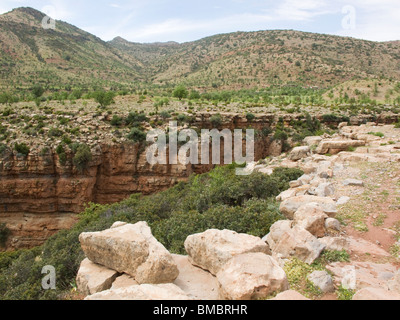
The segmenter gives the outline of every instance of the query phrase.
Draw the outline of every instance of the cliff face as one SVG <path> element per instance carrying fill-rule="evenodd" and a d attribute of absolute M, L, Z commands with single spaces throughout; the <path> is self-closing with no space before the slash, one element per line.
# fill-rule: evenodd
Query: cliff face
<path fill-rule="evenodd" d="M 77 220 L 77 214 L 83 211 L 88 202 L 103 204 L 117 203 L 135 193 L 150 194 L 168 189 L 181 181 L 186 181 L 192 173 L 200 174 L 210 171 L 213 165 L 149 165 L 143 147 L 138 144 L 128 143 L 113 145 L 99 142 L 97 146 L 91 150 L 93 156 L 86 170 L 81 173 L 72 165 L 72 154 L 67 155 L 66 165 L 61 165 L 57 153 L 49 148 L 48 154 L 31 153 L 26 157 L 19 156 L 14 152 L 8 151 L 0 160 L 0 223 L 5 223 L 11 232 L 7 245 L 9 249 L 27 248 L 41 244 L 49 237 L 60 230 L 70 228 Z M 261 115 L 250 123 L 242 116 L 236 114 L 224 115 L 224 122 L 219 129 L 245 129 L 249 127 L 259 130 L 275 127 L 276 122 L 275 115 Z M 265 136 L 255 140 L 255 161 L 271 156 L 278 156 L 282 151 L 282 143 Z M 192 127 L 211 129 L 210 114 L 205 114 L 197 118 Z M 284 124 L 288 127 L 294 115 L 283 116 Z M 398 121 L 398 119 L 387 117 L 377 121 L 382 123 Z M 370 120 L 358 118 L 352 121 L 358 124 Z M 222 142 L 221 155 L 224 146 Z"/>
<path fill-rule="evenodd" d="M 150 194 L 171 187 L 180 181 L 187 179 L 193 172 L 191 166 L 151 166 L 147 164 L 145 153 L 140 153 L 138 144 L 126 144 L 118 146 L 99 145 L 93 152 L 93 158 L 85 172 L 81 173 L 74 168 L 70 158 L 65 166 L 60 165 L 57 154 L 51 151 L 46 155 L 29 154 L 26 158 L 19 157 L 11 153 L 7 154 L 0 163 L 0 222 L 5 222 L 12 233 L 12 247 L 18 248 L 36 245 L 55 232 L 72 226 L 76 220 L 75 214 L 82 211 L 87 203 L 92 202 L 103 204 L 121 201 L 134 193 Z"/>
<path fill-rule="evenodd" d="M 49 150 L 47 154 L 30 154 L 26 157 L 22 157 L 10 151 L 0 159 L 0 223 L 6 223 L 7 228 L 11 230 L 11 235 L 7 244 L 8 248 L 18 249 L 40 245 L 51 235 L 60 230 L 70 228 L 77 221 L 77 214 L 83 211 L 87 203 L 91 202 L 103 204 L 117 203 L 135 193 L 150 194 L 168 189 L 181 181 L 185 181 L 194 173 L 200 174 L 210 171 L 213 165 L 151 165 L 147 162 L 145 149 L 138 144 L 128 143 L 117 145 L 100 144 L 92 150 L 92 159 L 87 168 L 84 172 L 80 172 L 72 165 L 72 155 L 67 155 L 67 161 L 65 165 L 61 165 L 57 153 L 53 150 Z M 269 155 L 270 138 L 256 139 L 255 150 L 256 161 Z M 245 125 L 232 121 L 223 126 L 226 128 L 245 127 Z M 222 142 L 221 149 L 225 146 Z M 265 126 L 265 120 L 261 124 Z"/>

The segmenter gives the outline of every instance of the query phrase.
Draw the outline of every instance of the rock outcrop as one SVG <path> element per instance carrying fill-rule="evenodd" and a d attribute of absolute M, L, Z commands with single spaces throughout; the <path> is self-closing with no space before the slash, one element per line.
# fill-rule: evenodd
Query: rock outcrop
<path fill-rule="evenodd" d="M 217 278 L 220 285 L 219 293 L 222 300 L 250 300 L 265 299 L 273 293 L 285 291 L 289 288 L 289 284 L 285 272 L 273 258 L 263 253 L 248 253 L 233 257 L 230 261 L 226 263 L 218 273 Z"/>
<path fill-rule="evenodd" d="M 87 300 L 241 300 L 264 299 L 272 294 L 287 290 L 289 286 L 285 272 L 274 258 L 268 255 L 269 247 L 259 238 L 226 230 L 208 230 L 204 234 L 189 236 L 186 243 L 191 256 L 171 255 L 151 234 L 151 230 L 144 221 L 134 225 L 117 222 L 111 228 L 101 232 L 81 234 L 80 238 L 83 250 L 88 257 L 82 263 L 76 279 L 79 292 L 85 295 Z"/>
<path fill-rule="evenodd" d="M 149 227 L 144 221 L 133 225 L 128 224 L 114 227 L 105 231 L 93 233 L 82 233 L 79 238 L 83 250 L 88 258 L 93 262 L 101 265 L 113 270 L 131 275 L 140 284 L 146 283 L 151 284 L 171 283 L 178 277 L 179 271 L 171 255 L 162 244 L 157 241 L 152 235 Z"/>
<path fill-rule="evenodd" d="M 187 238 L 185 242 L 185 248 L 192 263 L 210 272 L 215 276 L 227 262 L 235 256 L 247 253 L 256 253 L 260 252 L 266 254 L 270 253 L 269 247 L 259 238 L 245 234 L 241 234 L 228 230 L 209 230 L 203 233 L 192 235 Z"/>

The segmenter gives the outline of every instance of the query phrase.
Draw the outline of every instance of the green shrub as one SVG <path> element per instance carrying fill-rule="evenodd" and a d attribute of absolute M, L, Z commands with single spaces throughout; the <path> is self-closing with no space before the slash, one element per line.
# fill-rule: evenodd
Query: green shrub
<path fill-rule="evenodd" d="M 324 115 L 323 116 L 323 122 L 326 123 L 332 123 L 349 122 L 350 120 L 350 118 L 346 116 L 339 116 L 332 114 L 326 114 Z"/>
<path fill-rule="evenodd" d="M 63 132 L 63 131 L 57 128 L 50 128 L 49 133 L 48 131 L 48 135 L 51 139 L 51 137 L 62 137 L 64 133 Z"/>
<path fill-rule="evenodd" d="M 385 134 L 381 132 L 370 132 L 367 134 L 372 135 L 377 137 L 384 138 L 385 136 Z"/>
<path fill-rule="evenodd" d="M 118 116 L 119 115 L 114 115 L 110 123 L 111 123 L 112 126 L 116 126 L 118 127 L 122 125 L 123 124 L 123 120 L 122 117 Z"/>
<path fill-rule="evenodd" d="M 77 149 L 75 156 L 73 158 L 73 163 L 78 170 L 78 171 L 82 172 L 87 169 L 89 164 L 92 159 L 92 154 L 89 146 L 85 145 L 86 144 L 81 144 Z"/>
<path fill-rule="evenodd" d="M 210 119 L 210 121 L 213 127 L 216 128 L 220 127 L 222 124 L 222 118 L 220 114 L 216 114 L 218 115 L 213 115 Z"/>
<path fill-rule="evenodd" d="M 7 227 L 5 223 L 1 223 L 0 226 L 0 245 L 1 247 L 5 247 L 5 245 L 11 232 Z"/>
<path fill-rule="evenodd" d="M 15 149 L 17 152 L 17 153 L 26 157 L 29 153 L 30 152 L 30 148 L 24 143 L 18 144 L 17 142 L 15 145 Z"/>
<path fill-rule="evenodd" d="M 246 116 L 246 118 L 249 122 L 254 121 L 255 117 L 256 118 L 254 114 L 250 113 L 247 113 Z"/>
<path fill-rule="evenodd" d="M 286 141 L 288 138 L 288 134 L 286 132 L 279 130 L 277 130 L 274 135 L 273 139 L 276 140 Z"/>
<path fill-rule="evenodd" d="M 142 130 L 139 128 L 134 127 L 128 135 L 127 138 L 132 141 L 142 143 L 140 142 L 146 141 L 146 133 Z"/>
<path fill-rule="evenodd" d="M 148 119 L 144 113 L 139 113 L 135 111 L 136 112 L 130 112 L 128 116 L 125 121 L 126 124 L 135 127 L 139 127 L 141 123 L 149 121 L 148 120 Z"/>
<path fill-rule="evenodd" d="M 355 291 L 350 289 L 346 289 L 342 286 L 341 285 L 337 291 L 338 300 L 343 301 L 348 301 L 352 300 L 356 292 Z"/>
<path fill-rule="evenodd" d="M 160 114 L 161 118 L 165 120 L 171 118 L 171 114 L 170 113 L 166 111 L 162 111 Z"/>
<path fill-rule="evenodd" d="M 8 148 L 7 145 L 0 143 L 0 156 L 2 156 Z"/>
<path fill-rule="evenodd" d="M 113 92 L 95 91 L 97 92 L 93 93 L 93 97 L 97 103 L 99 103 L 101 107 L 106 107 L 114 103 L 114 101 L 115 93 Z"/>
<path fill-rule="evenodd" d="M 186 99 L 189 94 L 189 93 L 186 87 L 182 85 L 178 85 L 173 92 L 173 97 L 178 98 L 180 100 L 184 99 L 185 97 Z"/>

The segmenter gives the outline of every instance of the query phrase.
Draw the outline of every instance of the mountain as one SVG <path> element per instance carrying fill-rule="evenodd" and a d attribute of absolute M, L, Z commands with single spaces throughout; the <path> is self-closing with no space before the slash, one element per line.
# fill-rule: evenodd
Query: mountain
<path fill-rule="evenodd" d="M 230 88 L 253 87 L 267 86 L 271 84 L 294 83 L 313 86 L 328 87 L 353 79 L 372 78 L 382 77 L 400 80 L 400 41 L 381 43 L 336 36 L 285 30 L 273 30 L 275 31 L 241 32 L 213 36 L 196 41 L 182 44 L 145 45 L 115 40 L 110 42 L 110 45 L 136 57 L 144 63 L 152 65 L 151 80 L 156 83 L 185 83 L 190 86 Z"/>
<path fill-rule="evenodd" d="M 100 39 L 67 23 L 60 21 L 56 21 L 56 29 L 44 29 L 41 22 L 46 15 L 32 8 L 19 8 L 0 16 L 0 86 L 12 88 L 26 88 L 38 83 L 51 87 L 66 86 L 102 86 L 114 83 L 127 83 L 141 79 L 139 75 L 140 64 L 133 56 L 123 56 L 119 51 Z"/>
<path fill-rule="evenodd" d="M 38 83 L 49 89 L 62 89 L 66 87 L 109 87 L 130 86 L 134 84 L 174 86 L 180 82 L 197 89 L 235 89 L 268 86 L 272 84 L 315 86 L 326 88 L 357 79 L 385 79 L 400 80 L 400 41 L 384 42 L 374 42 L 344 37 L 287 30 L 244 32 L 216 35 L 195 41 L 180 44 L 175 42 L 145 44 L 133 43 L 119 37 L 109 42 L 103 41 L 97 37 L 65 22 L 57 21 L 55 30 L 42 28 L 41 24 L 44 14 L 32 8 L 19 8 L 0 16 L 0 87 L 7 90 L 27 89 Z"/>

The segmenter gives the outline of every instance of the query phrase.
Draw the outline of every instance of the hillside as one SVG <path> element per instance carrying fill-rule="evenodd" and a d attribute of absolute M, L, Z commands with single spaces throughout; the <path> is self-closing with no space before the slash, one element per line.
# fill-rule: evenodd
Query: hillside
<path fill-rule="evenodd" d="M 385 79 L 400 80 L 400 41 L 381 43 L 342 37 L 286 30 L 243 32 L 217 35 L 191 42 L 180 44 L 174 42 L 146 44 L 132 43 L 118 37 L 109 42 L 105 42 L 93 35 L 62 21 L 57 21 L 55 30 L 43 29 L 40 24 L 45 14 L 31 8 L 19 8 L 0 16 L 0 87 L 8 91 L 31 88 L 35 84 L 41 84 L 51 91 L 73 87 L 88 88 L 99 87 L 112 88 L 125 87 L 132 88 L 140 84 L 147 87 L 153 85 L 171 87 L 180 82 L 199 90 L 220 89 L 258 88 L 273 85 L 285 84 L 329 88 L 354 79 Z"/>
<path fill-rule="evenodd" d="M 57 21 L 55 30 L 42 28 L 41 24 L 44 14 L 31 8 L 19 8 L 0 16 L 0 65 L 2 66 L 0 74 L 0 86 L 10 89 L 26 88 L 39 83 L 47 87 L 54 88 L 66 86 L 106 86 L 114 82 L 122 83 L 129 82 L 135 79 L 139 79 L 138 72 L 140 65 L 134 58 L 123 56 L 109 45 L 100 39 L 65 22 Z"/>
<path fill-rule="evenodd" d="M 196 41 L 182 44 L 159 44 L 145 45 L 127 42 L 119 38 L 109 42 L 112 46 L 136 57 L 144 64 L 151 65 L 152 81 L 159 84 L 183 82 L 192 87 L 220 88 L 229 89 L 267 86 L 272 84 L 293 83 L 312 86 L 329 87 L 352 79 L 373 78 L 377 77 L 400 79 L 400 66 L 398 60 L 400 56 L 400 46 L 398 42 L 380 43 L 349 38 L 293 31 L 281 31 L 240 32 L 213 36 Z"/>

